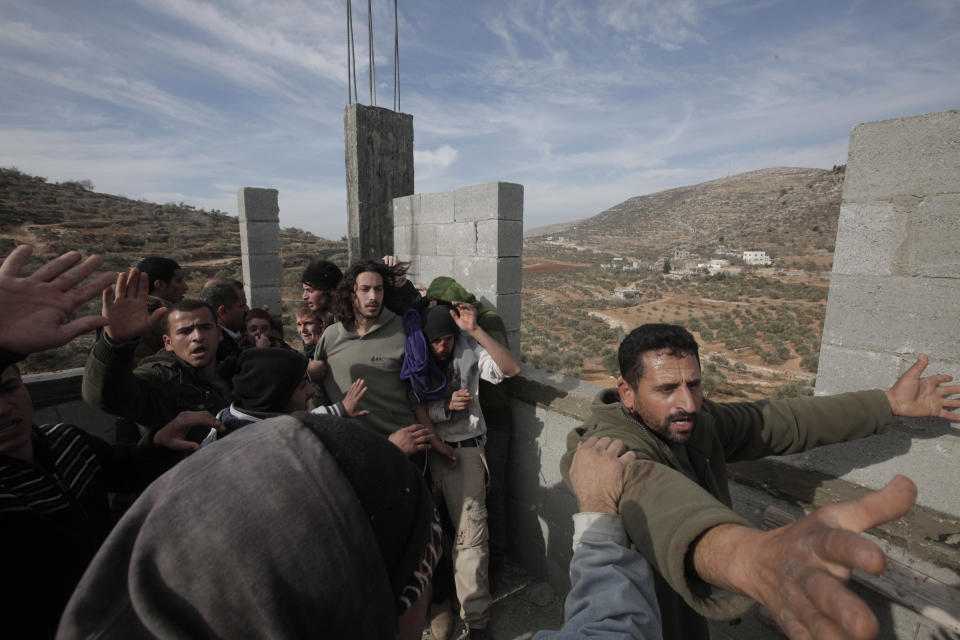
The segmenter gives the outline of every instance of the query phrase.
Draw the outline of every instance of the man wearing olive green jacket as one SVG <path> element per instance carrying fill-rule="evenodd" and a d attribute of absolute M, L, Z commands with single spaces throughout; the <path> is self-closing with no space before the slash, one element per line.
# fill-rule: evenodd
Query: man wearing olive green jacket
<path fill-rule="evenodd" d="M 639 327 L 625 338 L 618 353 L 621 374 L 617 389 L 604 390 L 595 401 L 589 421 L 568 436 L 568 451 L 561 464 L 565 478 L 578 443 L 591 436 L 620 439 L 638 456 L 619 504 L 630 538 L 656 570 L 656 591 L 662 614 L 664 639 L 709 638 L 705 616 L 724 620 L 739 616 L 756 600 L 765 605 L 785 631 L 797 637 L 823 637 L 820 626 L 870 637 L 877 624 L 869 608 L 843 586 L 851 567 L 876 573 L 883 569 L 879 548 L 861 549 L 862 537 L 848 538 L 877 523 L 874 518 L 855 522 L 830 520 L 829 507 L 824 515 L 769 532 L 754 529 L 731 509 L 725 463 L 794 453 L 825 444 L 850 440 L 890 430 L 894 416 L 937 416 L 960 422 L 960 415 L 947 409 L 960 407 L 960 400 L 946 398 L 960 392 L 960 386 L 941 386 L 950 376 L 919 377 L 927 363 L 923 354 L 889 391 L 866 391 L 827 397 L 726 404 L 703 401 L 697 341 L 679 326 L 656 324 Z M 913 485 L 898 479 L 887 488 L 905 496 Z M 891 511 L 907 502 L 890 499 Z"/>

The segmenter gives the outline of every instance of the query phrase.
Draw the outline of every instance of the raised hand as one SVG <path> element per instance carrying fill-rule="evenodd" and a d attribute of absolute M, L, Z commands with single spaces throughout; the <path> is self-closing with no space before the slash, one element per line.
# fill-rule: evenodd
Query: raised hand
<path fill-rule="evenodd" d="M 108 321 L 105 330 L 110 340 L 119 343 L 130 341 L 148 331 L 153 323 L 166 313 L 166 309 L 161 307 L 154 311 L 152 315 L 148 313 L 147 304 L 149 285 L 147 273 L 141 273 L 137 268 L 131 268 L 128 273 L 118 273 L 114 287 L 102 290 L 102 312 Z"/>
<path fill-rule="evenodd" d="M 18 275 L 34 250 L 30 245 L 20 245 L 13 250 L 0 266 L 0 348 L 14 353 L 27 354 L 63 346 L 79 335 L 106 325 L 106 318 L 92 314 L 67 322 L 70 314 L 110 284 L 114 276 L 112 272 L 102 274 L 87 285 L 77 286 L 103 264 L 101 256 L 93 255 L 84 260 L 78 251 L 70 251 L 46 263 L 29 276 L 21 277 Z"/>
<path fill-rule="evenodd" d="M 477 312 L 475 307 L 471 304 L 460 301 L 454 301 L 452 304 L 453 308 L 449 311 L 454 321 L 461 330 L 471 334 L 477 329 Z"/>

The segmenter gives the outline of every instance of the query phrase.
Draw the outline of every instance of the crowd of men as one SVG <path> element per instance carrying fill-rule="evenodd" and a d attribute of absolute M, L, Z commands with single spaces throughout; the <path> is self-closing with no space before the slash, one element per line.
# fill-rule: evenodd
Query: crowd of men
<path fill-rule="evenodd" d="M 103 262 L 71 251 L 22 277 L 31 249 L 23 244 L 0 265 L 0 538 L 4 552 L 4 637 L 296 637 L 419 638 L 426 625 L 437 640 L 450 638 L 459 618 L 470 638 L 491 638 L 491 580 L 505 553 L 504 492 L 511 413 L 499 384 L 522 369 L 509 347 L 503 320 L 450 277 L 438 278 L 423 292 L 416 290 L 395 258 L 359 262 L 342 271 L 330 261 L 314 260 L 302 271 L 303 304 L 294 313 L 300 346 L 286 344 L 277 316 L 249 306 L 240 281 L 218 278 L 205 282 L 198 299 L 187 298 L 183 269 L 168 258 L 148 258 L 126 273 L 101 275 L 84 284 Z M 869 608 L 844 586 L 852 570 L 882 572 L 885 554 L 858 532 L 907 513 L 917 490 L 904 476 L 858 500 L 832 505 L 777 530 L 757 531 L 731 509 L 725 463 L 794 452 L 887 431 L 896 416 L 932 416 L 960 422 L 958 387 L 945 375 L 921 377 L 928 361 L 924 355 L 887 390 L 753 403 L 716 403 L 703 398 L 698 344 L 684 327 L 658 324 L 638 326 L 620 344 L 618 386 L 599 393 L 586 424 L 571 433 L 561 469 L 578 501 L 564 628 L 534 637 L 708 638 L 706 618 L 734 619 L 756 600 L 768 608 L 782 629 L 794 638 L 875 637 L 878 623 Z M 16 363 L 28 354 L 56 347 L 90 331 L 98 331 L 83 372 L 83 401 L 118 418 L 118 444 L 110 445 L 72 424 L 38 425 Z M 102 315 L 71 317 L 76 308 L 100 294 Z M 112 492 L 140 498 L 108 504 Z"/>

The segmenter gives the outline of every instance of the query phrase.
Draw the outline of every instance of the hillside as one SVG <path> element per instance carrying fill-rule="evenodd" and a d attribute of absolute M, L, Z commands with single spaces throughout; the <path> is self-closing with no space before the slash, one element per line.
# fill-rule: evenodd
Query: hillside
<path fill-rule="evenodd" d="M 36 248 L 27 269 L 32 270 L 47 260 L 71 249 L 77 249 L 86 254 L 98 253 L 104 257 L 105 269 L 124 270 L 150 255 L 172 257 L 186 269 L 189 286 L 188 295 L 198 293 L 205 280 L 217 276 L 241 279 L 241 256 L 238 218 L 219 211 L 206 211 L 182 204 L 158 204 L 95 192 L 89 181 L 54 184 L 11 168 L 0 169 L 0 256 L 5 257 L 17 244 L 30 243 Z M 281 256 L 284 266 L 284 299 L 294 303 L 300 299 L 300 275 L 304 265 L 313 257 L 320 256 L 346 267 L 347 255 L 346 242 L 328 240 L 296 228 L 281 229 Z M 90 341 L 88 335 L 62 350 L 34 355 L 23 364 L 25 372 L 81 366 Z M 90 313 L 99 304 L 96 300 L 86 306 Z"/>
<path fill-rule="evenodd" d="M 562 225 L 556 224 L 529 230 L 524 235 L 529 242 L 549 236 L 562 236 L 565 244 L 633 257 L 652 262 L 681 248 L 707 257 L 720 245 L 733 249 L 763 248 L 774 258 L 786 259 L 833 253 L 844 175 L 842 166 L 832 171 L 800 168 L 773 168 L 750 172 L 694 185 L 631 198 L 592 217 Z"/>
<path fill-rule="evenodd" d="M 35 247 L 35 263 L 74 248 L 104 256 L 108 269 L 127 269 L 145 256 L 156 255 L 171 257 L 188 269 L 191 288 L 195 293 L 205 279 L 217 275 L 240 278 L 240 244 L 238 219 L 223 212 L 199 210 L 183 203 L 156 204 L 93 191 L 89 182 L 47 183 L 44 178 L 31 176 L 14 169 L 0 169 L 0 255 L 6 255 L 17 243 L 32 243 Z M 294 285 L 299 282 L 299 270 L 311 257 L 319 255 L 343 264 L 346 260 L 346 242 L 328 240 L 295 228 L 281 229 L 281 255 L 286 269 L 296 272 Z"/>

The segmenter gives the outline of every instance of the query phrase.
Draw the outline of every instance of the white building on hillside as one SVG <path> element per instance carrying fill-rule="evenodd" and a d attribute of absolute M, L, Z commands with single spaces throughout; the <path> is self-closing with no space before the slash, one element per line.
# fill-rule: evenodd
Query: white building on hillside
<path fill-rule="evenodd" d="M 766 254 L 765 250 L 749 250 L 743 252 L 742 257 L 743 262 L 747 265 L 756 266 L 763 266 L 770 265 L 772 262 L 771 258 Z"/>

